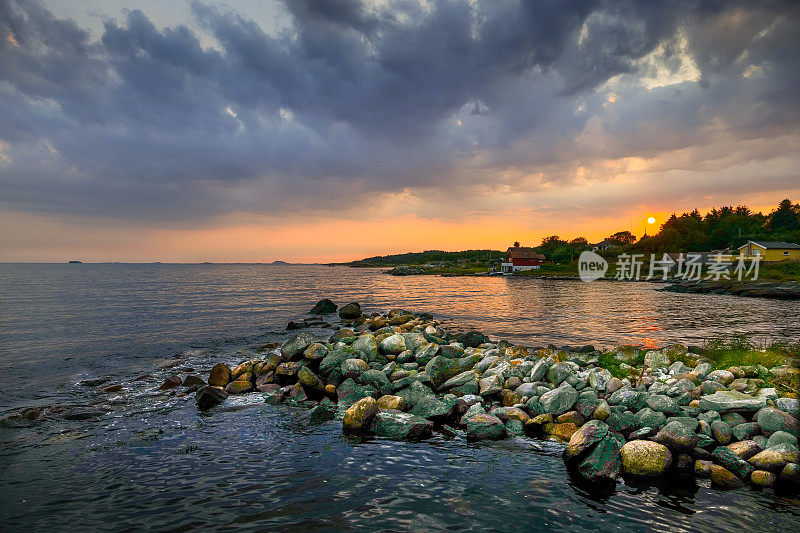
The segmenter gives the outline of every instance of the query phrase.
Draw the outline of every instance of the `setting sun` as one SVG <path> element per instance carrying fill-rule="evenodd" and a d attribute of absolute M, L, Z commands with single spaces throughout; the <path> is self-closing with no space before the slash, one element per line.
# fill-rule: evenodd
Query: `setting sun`
<path fill-rule="evenodd" d="M 649 217 L 647 220 L 648 223 L 650 224 L 654 224 L 656 220 L 655 219 L 654 217 Z"/>

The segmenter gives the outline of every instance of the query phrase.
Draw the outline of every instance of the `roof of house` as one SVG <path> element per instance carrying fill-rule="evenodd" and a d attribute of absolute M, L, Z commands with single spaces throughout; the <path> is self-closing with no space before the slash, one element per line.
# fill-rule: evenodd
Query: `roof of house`
<path fill-rule="evenodd" d="M 512 259 L 536 259 L 545 260 L 545 256 L 535 251 L 535 249 L 530 247 L 509 247 L 507 251 L 508 256 Z"/>
<path fill-rule="evenodd" d="M 748 243 L 739 247 L 739 249 L 746 247 L 750 242 L 766 249 L 800 249 L 800 245 L 794 243 L 790 243 L 781 241 L 749 241 Z"/>

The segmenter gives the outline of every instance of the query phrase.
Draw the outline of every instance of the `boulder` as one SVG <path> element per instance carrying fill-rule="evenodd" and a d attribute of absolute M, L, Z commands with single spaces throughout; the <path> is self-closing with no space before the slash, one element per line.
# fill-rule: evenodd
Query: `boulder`
<path fill-rule="evenodd" d="M 734 374 L 729 371 L 725 370 L 715 370 L 707 375 L 706 378 L 707 380 L 716 381 L 726 386 L 733 382 L 735 378 Z"/>
<path fill-rule="evenodd" d="M 757 469 L 776 472 L 780 472 L 788 463 L 796 463 L 800 462 L 800 453 L 797 447 L 787 444 L 781 444 L 766 449 L 750 458 L 748 462 Z"/>
<path fill-rule="evenodd" d="M 657 434 L 655 438 L 656 442 L 677 450 L 692 450 L 697 446 L 699 438 L 694 432 L 678 421 L 672 421 L 662 428 Z"/>
<path fill-rule="evenodd" d="M 705 410 L 711 410 L 719 412 L 724 412 L 730 410 L 747 410 L 756 411 L 766 406 L 766 400 L 762 398 L 755 398 L 749 395 L 736 391 L 719 391 L 711 395 L 703 396 L 700 400 L 699 408 Z"/>
<path fill-rule="evenodd" d="M 644 359 L 644 363 L 646 367 L 654 369 L 664 368 L 670 366 L 670 360 L 668 356 L 662 352 L 658 351 L 649 351 L 645 353 Z"/>
<path fill-rule="evenodd" d="M 211 386 L 204 386 L 199 388 L 196 394 L 196 402 L 199 410 L 205 411 L 223 402 L 229 395 L 224 390 Z"/>
<path fill-rule="evenodd" d="M 732 429 L 727 423 L 720 420 L 713 420 L 710 425 L 713 438 L 721 445 L 726 445 L 731 441 L 732 437 Z"/>
<path fill-rule="evenodd" d="M 739 424 L 733 427 L 732 430 L 733 437 L 737 440 L 749 440 L 751 439 L 760 433 L 760 429 L 759 425 L 755 422 L 745 423 Z"/>
<path fill-rule="evenodd" d="M 180 386 L 182 382 L 181 378 L 177 375 L 171 375 L 166 378 L 159 388 L 159 390 L 166 390 L 174 388 Z"/>
<path fill-rule="evenodd" d="M 229 382 L 225 389 L 228 394 L 240 394 L 252 391 L 254 388 L 253 384 L 248 380 L 238 380 Z"/>
<path fill-rule="evenodd" d="M 472 369 L 481 358 L 476 355 L 453 359 L 438 355 L 429 361 L 425 368 L 425 372 L 430 378 L 431 382 L 435 388 L 438 388 L 451 378 L 465 371 Z"/>
<path fill-rule="evenodd" d="M 669 396 L 657 394 L 652 394 L 647 397 L 646 403 L 648 407 L 655 411 L 664 413 L 668 415 L 673 415 L 678 414 L 681 412 L 677 403 L 671 398 Z"/>
<path fill-rule="evenodd" d="M 764 449 L 759 444 L 752 440 L 744 440 L 729 444 L 727 448 L 737 455 L 740 459 L 747 460 Z"/>
<path fill-rule="evenodd" d="M 398 355 L 407 349 L 404 336 L 400 334 L 394 334 L 387 337 L 380 342 L 380 351 L 385 354 L 394 355 Z"/>
<path fill-rule="evenodd" d="M 377 403 L 379 409 L 384 410 L 393 410 L 404 411 L 408 407 L 406 401 L 402 397 L 394 395 L 385 395 L 378 398 Z"/>
<path fill-rule="evenodd" d="M 767 444 L 767 448 L 770 448 L 779 444 L 789 444 L 797 447 L 798 443 L 797 437 L 791 434 L 784 431 L 777 431 L 768 438 Z"/>
<path fill-rule="evenodd" d="M 362 310 L 360 304 L 356 302 L 354 302 L 346 305 L 339 309 L 339 317 L 343 319 L 349 320 L 359 318 L 362 314 Z"/>
<path fill-rule="evenodd" d="M 765 488 L 774 486 L 777 479 L 776 474 L 766 471 L 760 470 L 756 470 L 751 473 L 750 480 L 751 484 L 755 486 Z"/>
<path fill-rule="evenodd" d="M 311 389 L 319 391 L 324 391 L 325 384 L 322 381 L 316 374 L 307 367 L 301 367 L 297 374 L 299 382 L 304 386 Z"/>
<path fill-rule="evenodd" d="M 212 369 L 209 375 L 208 381 L 208 385 L 218 387 L 224 387 L 231 381 L 231 369 L 223 363 L 217 363 Z"/>
<path fill-rule="evenodd" d="M 578 397 L 578 393 L 571 385 L 565 384 L 557 388 L 551 390 L 542 395 L 539 400 L 543 411 L 554 415 L 560 415 L 570 410 L 574 405 Z"/>
<path fill-rule="evenodd" d="M 352 358 L 351 359 L 347 359 L 341 363 L 340 370 L 342 378 L 346 379 L 350 378 L 355 379 L 359 378 L 363 373 L 370 369 L 369 365 L 364 360 Z"/>
<path fill-rule="evenodd" d="M 746 481 L 754 469 L 748 462 L 742 459 L 735 453 L 728 448 L 721 446 L 715 449 L 712 454 L 716 462 L 734 474 L 741 479 Z"/>
<path fill-rule="evenodd" d="M 357 401 L 345 411 L 343 419 L 343 429 L 347 432 L 362 432 L 369 428 L 373 418 L 378 412 L 377 401 L 371 397 L 366 397 Z"/>
<path fill-rule="evenodd" d="M 788 413 L 778 409 L 770 407 L 765 407 L 757 412 L 754 420 L 756 421 L 764 434 L 769 436 L 778 431 L 783 431 L 794 435 L 798 435 L 798 419 Z"/>
<path fill-rule="evenodd" d="M 433 423 L 421 417 L 408 413 L 390 410 L 380 410 L 373 417 L 371 427 L 371 431 L 378 436 L 395 440 L 420 440 L 428 438 L 432 436 Z"/>
<path fill-rule="evenodd" d="M 744 482 L 734 474 L 722 466 L 714 464 L 710 464 L 709 467 L 712 483 L 725 488 L 735 488 L 743 486 Z"/>
<path fill-rule="evenodd" d="M 499 440 L 505 437 L 506 433 L 504 423 L 498 418 L 488 414 L 478 414 L 471 417 L 466 421 L 467 431 L 467 439 L 471 441 L 488 440 Z"/>
<path fill-rule="evenodd" d="M 319 315 L 332 314 L 336 312 L 338 306 L 333 302 L 329 299 L 321 299 L 309 312 L 309 314 L 317 314 Z"/>
<path fill-rule="evenodd" d="M 365 334 L 358 337 L 351 346 L 357 355 L 369 361 L 375 360 L 379 354 L 379 347 L 375 336 L 371 334 Z"/>
<path fill-rule="evenodd" d="M 598 443 L 607 435 L 609 429 L 607 424 L 601 421 L 593 420 L 588 422 L 572 435 L 563 453 L 563 460 L 569 464 L 584 456 Z"/>
<path fill-rule="evenodd" d="M 609 432 L 588 454 L 578 465 L 575 471 L 585 480 L 591 483 L 602 483 L 614 481 L 619 477 L 621 469 L 621 463 L 620 452 L 625 442 L 624 438 L 620 435 L 615 433 Z"/>
<path fill-rule="evenodd" d="M 643 477 L 650 477 L 661 476 L 668 470 L 672 463 L 672 454 L 666 446 L 652 441 L 636 440 L 625 443 L 620 450 L 620 454 L 624 473 L 634 476 Z"/>
<path fill-rule="evenodd" d="M 490 342 L 490 340 L 487 336 L 480 332 L 476 331 L 471 331 L 456 335 L 456 341 L 463 345 L 465 347 L 472 347 L 476 348 L 482 344 Z"/>
<path fill-rule="evenodd" d="M 305 331 L 294 336 L 286 343 L 281 348 L 281 355 L 284 360 L 287 361 L 298 358 L 301 356 L 306 348 L 313 343 L 318 342 L 318 339 L 312 334 Z"/>

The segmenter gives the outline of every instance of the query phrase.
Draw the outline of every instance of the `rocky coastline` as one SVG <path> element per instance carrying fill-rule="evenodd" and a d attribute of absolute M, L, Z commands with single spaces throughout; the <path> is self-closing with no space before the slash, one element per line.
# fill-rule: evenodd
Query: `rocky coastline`
<path fill-rule="evenodd" d="M 770 369 L 760 365 L 718 368 L 697 349 L 678 345 L 647 351 L 630 345 L 602 351 L 591 347 L 522 347 L 505 341 L 493 342 L 481 332 L 447 333 L 431 315 L 395 309 L 383 314 L 365 315 L 357 302 L 340 307 L 325 299 L 312 310 L 315 316 L 338 313 L 341 326 L 329 339 L 320 339 L 308 332 L 300 332 L 285 343 L 261 347 L 262 354 L 232 367 L 221 361 L 211 369 L 207 383 L 196 389 L 198 410 L 211 412 L 231 395 L 261 393 L 267 404 L 287 403 L 308 409 L 308 419 L 314 423 L 341 419 L 343 433 L 359 439 L 379 438 L 418 441 L 439 433 L 449 438 L 461 433 L 470 441 L 528 438 L 564 441 L 563 459 L 570 475 L 595 487 L 613 486 L 618 479 L 709 478 L 713 485 L 724 488 L 750 487 L 784 491 L 800 491 L 800 452 L 798 448 L 800 405 L 796 392 L 800 375 L 797 359 L 791 357 Z"/>
<path fill-rule="evenodd" d="M 685 280 L 671 284 L 661 289 L 668 292 L 706 294 L 719 294 L 787 300 L 800 300 L 800 285 L 793 282 L 786 282 L 748 281 L 742 282 L 734 280 L 723 280 L 715 281 L 707 280 L 691 281 Z"/>

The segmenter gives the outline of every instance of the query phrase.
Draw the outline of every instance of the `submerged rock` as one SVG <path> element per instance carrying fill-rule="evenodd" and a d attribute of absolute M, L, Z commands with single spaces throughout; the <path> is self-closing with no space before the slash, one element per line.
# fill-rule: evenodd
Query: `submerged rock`
<path fill-rule="evenodd" d="M 229 396 L 224 390 L 211 386 L 202 386 L 196 393 L 196 401 L 198 408 L 202 411 L 207 410 L 223 402 Z"/>
<path fill-rule="evenodd" d="M 499 440 L 505 437 L 505 426 L 499 418 L 488 414 L 478 414 L 473 416 L 466 421 L 467 431 L 467 439 L 472 441 L 489 440 Z"/>
<path fill-rule="evenodd" d="M 388 410 L 380 410 L 375 415 L 372 421 L 371 430 L 378 436 L 388 438 L 394 440 L 421 440 L 432 436 L 433 423 L 419 416 L 398 411 Z"/>
<path fill-rule="evenodd" d="M 309 312 L 309 314 L 316 314 L 320 315 L 331 314 L 335 313 L 337 309 L 337 305 L 329 299 L 321 299 Z"/>

